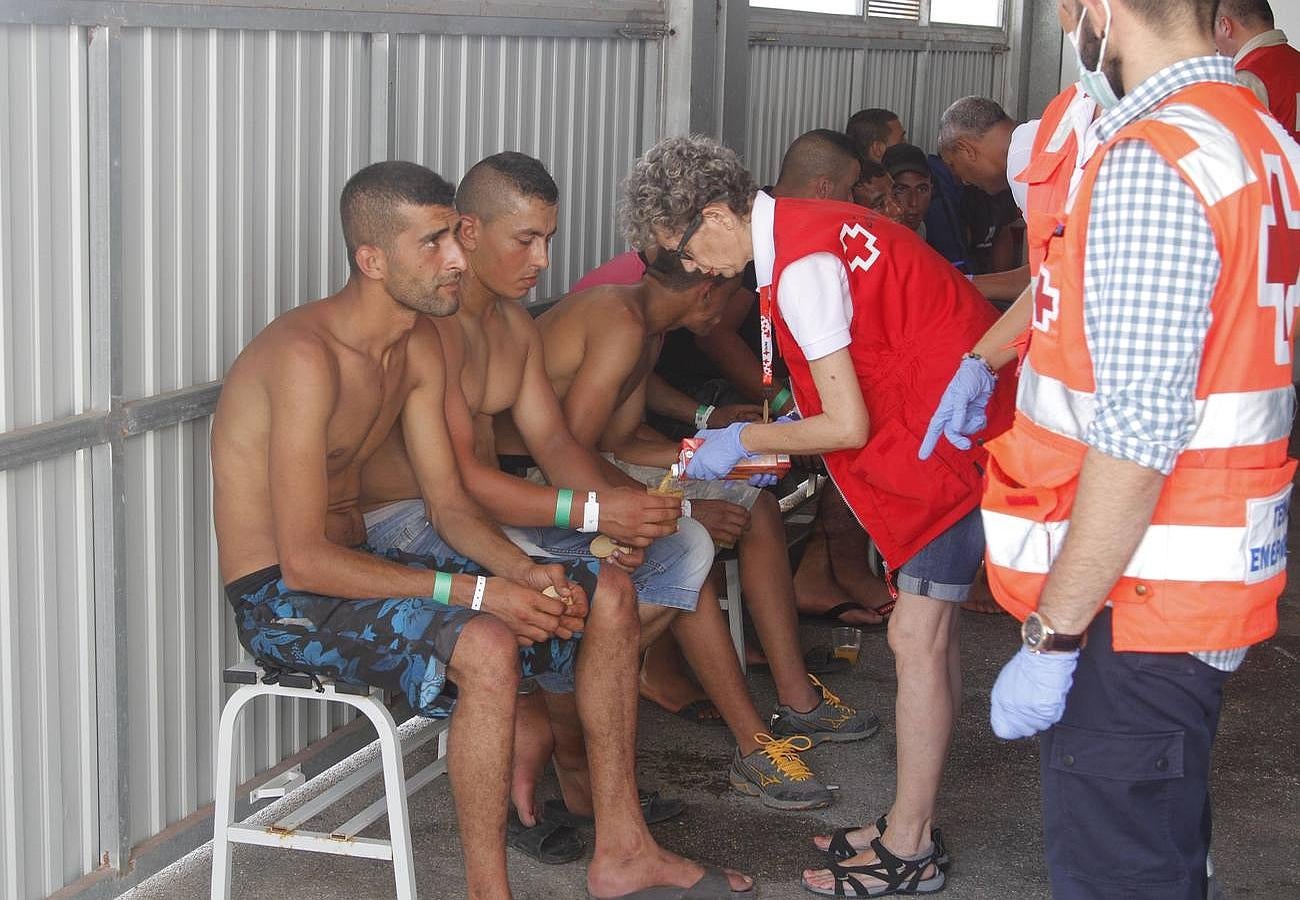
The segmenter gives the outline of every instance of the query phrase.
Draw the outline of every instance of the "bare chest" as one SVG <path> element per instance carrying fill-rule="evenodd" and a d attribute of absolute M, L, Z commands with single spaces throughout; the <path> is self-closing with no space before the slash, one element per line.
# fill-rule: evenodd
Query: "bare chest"
<path fill-rule="evenodd" d="M 516 342 L 505 328 L 490 324 L 481 331 L 466 334 L 464 365 L 461 371 L 461 387 L 471 414 L 493 416 L 512 407 L 520 394 L 524 373 L 527 349 Z"/>

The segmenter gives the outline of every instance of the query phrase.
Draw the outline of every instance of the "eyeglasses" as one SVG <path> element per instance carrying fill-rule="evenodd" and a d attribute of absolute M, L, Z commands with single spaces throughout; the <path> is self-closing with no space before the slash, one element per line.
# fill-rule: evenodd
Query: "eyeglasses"
<path fill-rule="evenodd" d="M 686 250 L 687 245 L 694 236 L 703 223 L 703 214 L 702 211 L 695 215 L 683 233 L 682 237 L 673 253 L 680 260 L 694 260 Z"/>

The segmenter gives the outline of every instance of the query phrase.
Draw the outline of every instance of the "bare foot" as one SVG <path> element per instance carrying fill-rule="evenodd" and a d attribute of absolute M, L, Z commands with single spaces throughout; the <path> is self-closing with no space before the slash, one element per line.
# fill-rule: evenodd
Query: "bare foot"
<path fill-rule="evenodd" d="M 746 664 L 750 666 L 757 665 L 767 665 L 768 662 L 766 656 L 756 647 L 751 643 L 747 643 L 745 648 Z"/>
<path fill-rule="evenodd" d="M 826 541 L 816 532 L 810 539 L 800 566 L 794 577 L 796 608 L 800 613 L 808 615 L 823 615 L 830 610 L 848 603 L 857 603 L 860 608 L 848 610 L 837 615 L 844 624 L 859 627 L 881 624 L 885 619 L 873 610 L 864 607 L 833 578 L 828 563 Z"/>
<path fill-rule="evenodd" d="M 690 704 L 708 700 L 706 694 L 690 675 L 690 670 L 672 633 L 667 631 L 646 649 L 639 678 L 640 696 L 675 714 Z"/>
<path fill-rule="evenodd" d="M 694 707 L 693 717 L 700 722 L 721 721 L 721 714 L 698 686 L 688 679 L 684 679 L 680 684 L 676 679 L 669 680 L 667 692 L 661 691 L 661 687 L 648 679 L 644 668 L 639 676 L 639 693 L 642 698 L 654 703 L 663 709 L 675 715 L 681 714 L 687 707 Z"/>
<path fill-rule="evenodd" d="M 703 866 L 650 844 L 641 855 L 623 856 L 597 851 L 588 869 L 588 890 L 595 898 L 616 898 L 653 886 L 671 886 L 686 888 L 696 883 L 704 874 Z M 729 869 L 725 869 L 732 892 L 746 892 L 753 886 L 753 879 Z"/>

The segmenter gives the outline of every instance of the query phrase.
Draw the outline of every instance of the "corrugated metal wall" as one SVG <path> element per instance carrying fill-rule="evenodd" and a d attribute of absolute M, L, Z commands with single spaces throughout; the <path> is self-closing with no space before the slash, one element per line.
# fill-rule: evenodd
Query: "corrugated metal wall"
<path fill-rule="evenodd" d="M 508 148 L 539 157 L 551 171 L 560 192 L 560 226 L 552 244 L 551 268 L 540 278 L 535 299 L 561 295 L 587 271 L 625 248 L 612 217 L 619 183 L 641 152 L 659 138 L 644 109 L 647 91 L 654 92 L 658 65 L 656 44 L 619 38 L 511 38 L 435 35 L 403 35 L 397 39 L 396 154 L 420 162 L 456 182 L 479 159 Z"/>
<path fill-rule="evenodd" d="M 1003 100 L 1002 57 L 984 49 L 927 49 L 920 40 L 914 50 L 896 40 L 889 48 L 855 48 L 757 43 L 750 46 L 750 115 L 747 144 L 748 161 L 760 183 L 772 183 L 778 174 L 781 158 L 790 141 L 814 127 L 842 130 L 850 114 L 859 109 L 876 106 L 895 110 L 907 129 L 910 141 L 932 152 L 940 114 L 952 101 L 973 93 Z"/>
<path fill-rule="evenodd" d="M 247 13 L 226 8 L 220 28 L 166 28 L 129 18 L 109 26 L 0 24 L 0 439 L 43 422 L 84 449 L 34 451 L 41 461 L 0 466 L 0 898 L 29 898 L 52 893 L 168 828 L 210 802 L 215 723 L 225 696 L 219 670 L 240 655 L 220 588 L 211 523 L 207 390 L 262 325 L 288 307 L 332 292 L 347 278 L 335 204 L 347 176 L 376 157 L 417 158 L 455 180 L 479 157 L 507 147 L 538 155 L 552 168 L 562 192 L 561 228 L 539 297 L 562 291 L 586 269 L 622 249 L 614 218 L 616 186 L 636 156 L 658 137 L 660 44 L 617 36 L 604 22 L 558 36 L 457 35 L 235 27 Z M 272 766 L 345 721 L 322 704 L 259 704 L 243 734 L 242 778 Z M 96 666 L 116 633 L 112 617 L 97 607 L 106 559 L 121 575 L 121 711 L 105 711 Z M 118 729 L 124 792 L 115 796 L 103 751 Z M 94 480 L 106 472 L 121 486 L 117 509 L 107 513 Z M 97 210 L 91 172 L 111 172 L 111 210 Z M 100 520 L 115 523 L 123 556 L 101 544 Z M 132 407 L 161 410 L 149 424 L 130 427 Z M 183 414 L 168 393 L 200 407 Z M 101 326 L 114 330 L 114 341 L 97 343 Z M 112 443 L 113 454 L 93 454 L 90 446 Z M 98 380 L 111 372 L 120 396 Z"/>

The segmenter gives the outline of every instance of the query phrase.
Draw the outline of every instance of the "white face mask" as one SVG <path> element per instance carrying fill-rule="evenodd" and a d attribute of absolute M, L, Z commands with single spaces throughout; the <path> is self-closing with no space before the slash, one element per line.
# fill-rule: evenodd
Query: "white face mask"
<path fill-rule="evenodd" d="M 1104 110 L 1112 109 L 1120 103 L 1120 98 L 1116 93 L 1108 77 L 1104 74 L 1103 69 L 1111 24 L 1112 13 L 1109 0 L 1102 0 L 1107 14 L 1099 52 L 1096 70 L 1089 70 L 1083 61 L 1080 51 L 1080 39 L 1087 12 L 1087 8 L 1081 8 L 1080 20 L 1075 30 L 1068 37 L 1075 51 L 1080 73 L 1079 82 L 1084 89 L 1098 104 Z"/>

